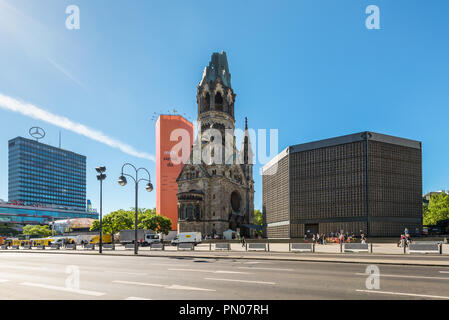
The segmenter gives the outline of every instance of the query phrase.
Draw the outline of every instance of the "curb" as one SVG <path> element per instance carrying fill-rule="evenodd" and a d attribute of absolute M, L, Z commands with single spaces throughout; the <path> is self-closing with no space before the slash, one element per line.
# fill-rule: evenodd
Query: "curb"
<path fill-rule="evenodd" d="M 143 254 L 139 255 L 129 254 L 105 253 L 101 254 L 97 252 L 79 252 L 49 251 L 43 252 L 41 251 L 17 250 L 5 251 L 0 251 L 0 253 L 8 252 L 15 253 L 35 253 L 56 254 L 60 254 L 93 256 L 105 256 L 138 257 L 150 258 L 154 257 L 163 258 L 192 258 L 211 259 L 256 260 L 279 261 L 306 262 L 337 263 L 368 264 L 395 265 L 429 267 L 444 267 L 449 268 L 449 264 L 443 264 L 436 262 L 429 262 L 419 263 L 408 261 L 394 261 L 362 260 L 357 261 L 355 260 L 343 260 L 328 258 L 321 258 L 323 259 L 299 257 L 298 258 L 288 257 L 269 257 L 253 256 L 255 257 L 247 256 L 229 256 L 197 255 L 182 255 L 178 254 L 174 255 L 163 255 L 157 254 L 147 255 Z"/>

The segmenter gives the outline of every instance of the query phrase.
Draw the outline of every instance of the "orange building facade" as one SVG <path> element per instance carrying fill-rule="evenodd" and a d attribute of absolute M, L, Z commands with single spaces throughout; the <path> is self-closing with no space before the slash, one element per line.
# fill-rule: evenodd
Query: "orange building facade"
<path fill-rule="evenodd" d="M 156 123 L 156 212 L 168 218 L 172 221 L 172 230 L 177 230 L 178 213 L 177 202 L 178 185 L 176 180 L 185 162 L 190 155 L 191 147 L 193 143 L 193 124 L 180 115 L 160 115 Z M 188 144 L 181 147 L 181 141 Z"/>

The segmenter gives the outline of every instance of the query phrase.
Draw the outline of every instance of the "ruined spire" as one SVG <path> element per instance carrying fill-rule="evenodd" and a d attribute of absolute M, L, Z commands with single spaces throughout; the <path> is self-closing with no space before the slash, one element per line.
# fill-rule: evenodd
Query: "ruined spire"
<path fill-rule="evenodd" d="M 223 83 L 223 85 L 230 88 L 231 86 L 231 76 L 229 72 L 228 63 L 227 59 L 226 52 L 222 51 L 221 53 L 216 52 L 212 54 L 211 60 L 208 66 L 204 70 L 202 80 L 201 82 L 207 81 L 205 82 L 216 81 L 220 77 Z"/>

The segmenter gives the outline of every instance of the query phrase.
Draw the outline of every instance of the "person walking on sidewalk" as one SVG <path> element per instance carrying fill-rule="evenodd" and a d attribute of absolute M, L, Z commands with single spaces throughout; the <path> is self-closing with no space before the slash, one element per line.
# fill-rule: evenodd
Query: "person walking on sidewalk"
<path fill-rule="evenodd" d="M 241 241 L 242 247 L 245 247 L 246 245 L 246 241 L 244 236 L 242 236 Z"/>

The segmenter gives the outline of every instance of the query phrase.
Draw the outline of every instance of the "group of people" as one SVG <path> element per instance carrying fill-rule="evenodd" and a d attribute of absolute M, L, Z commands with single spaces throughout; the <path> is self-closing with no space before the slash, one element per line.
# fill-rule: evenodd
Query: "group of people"
<path fill-rule="evenodd" d="M 338 242 L 336 243 L 350 242 L 355 241 L 356 237 L 354 233 L 334 232 L 329 232 L 328 234 L 324 233 L 319 233 L 310 235 L 310 233 L 306 233 L 304 236 L 304 241 L 307 242 L 310 236 L 313 243 L 321 244 L 325 244 L 329 242 Z M 361 243 L 366 243 L 367 239 L 365 234 L 361 231 L 360 238 Z"/>

